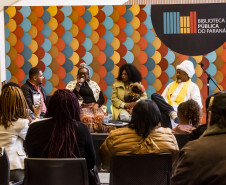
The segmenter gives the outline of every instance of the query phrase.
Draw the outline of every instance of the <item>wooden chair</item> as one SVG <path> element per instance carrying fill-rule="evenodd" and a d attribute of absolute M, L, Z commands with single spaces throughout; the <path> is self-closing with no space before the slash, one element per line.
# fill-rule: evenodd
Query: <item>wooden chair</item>
<path fill-rule="evenodd" d="M 24 185 L 89 185 L 88 171 L 87 170 L 86 162 L 85 158 L 26 158 L 25 161 L 25 172 Z"/>
<path fill-rule="evenodd" d="M 172 168 L 172 163 L 171 154 L 167 153 L 161 153 L 159 154 L 127 154 L 117 155 L 113 156 L 112 161 L 111 159 L 110 174 L 110 185 L 168 185 L 170 184 L 170 180 Z"/>

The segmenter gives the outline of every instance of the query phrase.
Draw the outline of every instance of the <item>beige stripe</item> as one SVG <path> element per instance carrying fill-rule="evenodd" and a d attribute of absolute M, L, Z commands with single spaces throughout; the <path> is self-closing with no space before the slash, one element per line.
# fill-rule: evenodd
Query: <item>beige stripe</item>
<path fill-rule="evenodd" d="M 189 4 L 206 3 L 225 3 L 226 1 L 226 0 L 129 0 L 125 3 L 124 3 L 125 5 L 130 4 Z"/>

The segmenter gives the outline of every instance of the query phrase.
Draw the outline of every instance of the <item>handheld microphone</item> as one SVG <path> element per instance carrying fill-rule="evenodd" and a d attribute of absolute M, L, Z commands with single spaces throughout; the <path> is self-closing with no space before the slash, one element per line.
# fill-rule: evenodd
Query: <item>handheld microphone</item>
<path fill-rule="evenodd" d="M 82 86 L 85 80 L 83 79 L 85 78 L 81 78 L 79 84 L 78 82 L 79 86 Z"/>

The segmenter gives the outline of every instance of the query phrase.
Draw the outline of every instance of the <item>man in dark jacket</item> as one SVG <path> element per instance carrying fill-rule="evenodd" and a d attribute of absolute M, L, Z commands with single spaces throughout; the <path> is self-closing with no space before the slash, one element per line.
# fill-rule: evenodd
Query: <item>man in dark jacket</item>
<path fill-rule="evenodd" d="M 34 112 L 33 106 L 37 106 L 41 104 L 42 108 L 41 112 L 41 116 L 43 117 L 47 111 L 45 101 L 46 103 L 46 93 L 42 85 L 43 75 L 41 70 L 37 68 L 33 67 L 35 68 L 31 68 L 29 72 L 29 78 L 26 82 L 21 88 L 22 90 L 28 105 L 31 111 Z"/>
<path fill-rule="evenodd" d="M 190 185 L 204 184 L 207 185 L 221 185 L 225 184 L 226 180 L 226 149 L 225 151 L 226 142 L 226 93 L 218 93 L 210 98 L 208 112 L 208 123 L 207 128 L 203 134 L 199 139 L 189 142 L 181 151 L 179 155 L 179 160 L 172 179 L 172 184 L 179 185 L 183 184 Z"/>

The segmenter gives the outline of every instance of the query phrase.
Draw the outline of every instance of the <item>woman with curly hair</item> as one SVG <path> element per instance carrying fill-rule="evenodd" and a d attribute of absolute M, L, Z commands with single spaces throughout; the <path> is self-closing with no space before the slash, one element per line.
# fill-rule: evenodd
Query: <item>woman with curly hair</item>
<path fill-rule="evenodd" d="M 199 105 L 196 101 L 192 100 L 188 100 L 188 101 L 181 103 L 178 107 L 178 111 L 177 113 L 179 121 L 179 125 L 173 129 L 173 132 L 176 133 L 190 133 L 200 125 L 202 117 L 202 113 L 201 109 Z"/>
<path fill-rule="evenodd" d="M 141 75 L 137 68 L 131 64 L 125 64 L 121 66 L 117 79 L 117 80 L 113 85 L 112 97 L 111 98 L 112 101 L 113 117 L 114 120 L 120 119 L 119 116 L 120 114 L 125 116 L 123 120 L 129 120 L 129 118 L 131 114 L 133 108 L 139 100 L 142 100 L 147 99 L 147 95 L 145 91 L 145 90 L 141 84 Z M 125 102 L 130 93 L 132 88 L 135 84 L 135 83 L 139 83 L 142 87 L 142 91 L 138 100 L 129 102 Z"/>

